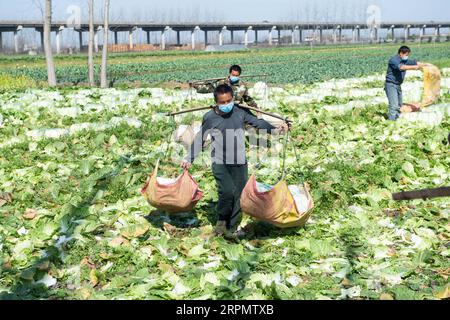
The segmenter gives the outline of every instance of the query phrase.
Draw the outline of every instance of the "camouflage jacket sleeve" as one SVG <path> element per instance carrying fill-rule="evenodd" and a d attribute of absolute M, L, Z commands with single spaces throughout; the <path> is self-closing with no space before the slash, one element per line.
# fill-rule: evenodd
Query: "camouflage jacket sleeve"
<path fill-rule="evenodd" d="M 259 109 L 258 105 L 257 104 L 253 98 L 247 94 L 243 96 L 243 101 L 249 106 L 254 108 L 258 108 Z"/>
<path fill-rule="evenodd" d="M 241 103 L 244 103 L 251 107 L 258 108 L 257 104 L 251 96 L 249 96 L 247 87 L 244 83 L 240 83 L 239 85 L 234 87 L 235 100 Z"/>
<path fill-rule="evenodd" d="M 206 82 L 198 84 L 194 84 L 193 86 L 195 90 L 199 93 L 203 93 L 204 94 L 209 93 L 213 93 L 215 89 L 218 85 L 224 84 L 228 83 L 224 80 L 220 80 L 218 81 L 214 81 Z"/>
<path fill-rule="evenodd" d="M 212 83 L 203 83 L 201 84 L 194 84 L 193 87 L 196 91 L 198 93 L 205 94 L 214 92 L 214 87 Z"/>

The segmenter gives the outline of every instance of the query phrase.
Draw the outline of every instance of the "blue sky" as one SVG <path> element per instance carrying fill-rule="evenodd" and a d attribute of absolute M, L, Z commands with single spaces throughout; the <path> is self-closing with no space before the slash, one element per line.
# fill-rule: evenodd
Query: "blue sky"
<path fill-rule="evenodd" d="M 386 21 L 405 21 L 409 20 L 426 21 L 441 21 L 450 20 L 450 0 L 415 0 L 403 1 L 381 0 L 249 0 L 230 0 L 224 1 L 202 0 L 168 0 L 160 1 L 138 0 L 111 0 L 112 20 L 131 21 L 153 20 L 158 21 L 190 21 L 194 20 L 209 21 L 246 21 L 253 22 L 265 20 L 274 21 L 311 20 L 331 21 L 335 20 L 358 21 L 365 21 L 367 6 L 376 4 L 381 10 L 381 20 Z M 44 0 L 0 0 L 0 20 L 22 19 L 33 20 L 41 17 L 38 3 Z M 56 20 L 64 20 L 68 17 L 67 9 L 72 5 L 80 6 L 83 18 L 86 17 L 87 0 L 53 0 L 54 16 Z M 103 0 L 95 0 L 99 18 Z"/>

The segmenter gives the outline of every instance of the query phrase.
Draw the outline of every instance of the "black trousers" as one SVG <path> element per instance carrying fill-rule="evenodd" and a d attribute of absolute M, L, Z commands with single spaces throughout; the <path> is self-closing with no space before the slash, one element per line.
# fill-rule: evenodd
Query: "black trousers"
<path fill-rule="evenodd" d="M 228 230 L 235 231 L 241 221 L 242 217 L 240 210 L 240 197 L 248 179 L 248 168 L 247 164 L 234 166 L 221 164 L 212 164 L 212 170 L 216 181 L 218 192 L 218 203 L 217 210 L 219 215 L 218 220 L 221 221 L 226 221 Z"/>

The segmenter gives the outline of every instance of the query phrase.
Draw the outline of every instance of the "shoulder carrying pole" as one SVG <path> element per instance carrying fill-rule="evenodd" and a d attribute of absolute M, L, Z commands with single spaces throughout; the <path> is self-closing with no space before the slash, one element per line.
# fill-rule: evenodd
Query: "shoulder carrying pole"
<path fill-rule="evenodd" d="M 199 84 L 207 82 L 213 82 L 227 79 L 227 77 L 222 77 L 218 78 L 213 78 L 202 80 L 198 80 L 188 82 L 191 84 Z M 269 75 L 265 74 L 258 74 L 256 75 L 244 75 L 239 77 L 242 78 L 249 78 L 262 77 L 266 77 Z"/>
<path fill-rule="evenodd" d="M 174 116 L 186 113 L 194 112 L 199 111 L 207 110 L 213 108 L 213 106 L 209 106 L 207 107 L 202 107 L 191 109 L 183 110 L 175 112 L 170 112 L 166 115 L 169 116 Z"/>
<path fill-rule="evenodd" d="M 264 114 L 269 116 L 283 121 L 288 123 L 292 123 L 292 121 L 287 118 L 271 113 L 255 108 L 245 105 L 241 105 L 239 104 L 238 106 L 243 109 L 247 109 Z M 215 107 L 213 106 L 210 106 L 206 107 L 202 107 L 174 112 L 166 114 L 169 116 L 173 116 L 191 112 L 201 111 L 211 109 Z"/>
<path fill-rule="evenodd" d="M 271 113 L 267 112 L 257 108 L 252 107 L 245 105 L 237 105 L 242 108 L 251 110 L 259 113 L 264 114 L 277 119 L 282 120 L 287 123 L 292 123 L 292 120 L 287 119 L 289 118 L 284 117 Z"/>

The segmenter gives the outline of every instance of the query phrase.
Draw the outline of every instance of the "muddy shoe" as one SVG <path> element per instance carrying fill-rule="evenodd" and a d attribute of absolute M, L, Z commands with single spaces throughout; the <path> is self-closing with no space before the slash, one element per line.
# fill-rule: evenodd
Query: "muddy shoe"
<path fill-rule="evenodd" d="M 217 236 L 224 236 L 226 234 L 227 230 L 226 225 L 226 221 L 218 221 L 215 227 L 214 231 L 214 235 Z"/>
<path fill-rule="evenodd" d="M 246 232 L 242 229 L 235 231 L 233 234 L 235 237 L 241 240 L 247 238 L 248 236 L 247 232 Z"/>
<path fill-rule="evenodd" d="M 233 233 L 233 235 L 237 238 L 241 240 L 244 239 L 251 237 L 255 235 L 255 231 L 252 225 L 246 225 L 245 227 L 238 230 Z"/>
<path fill-rule="evenodd" d="M 229 231 L 231 230 L 227 230 L 223 236 L 226 240 L 237 243 L 239 243 L 240 239 L 237 237 L 236 232 L 237 231 L 233 232 Z"/>

